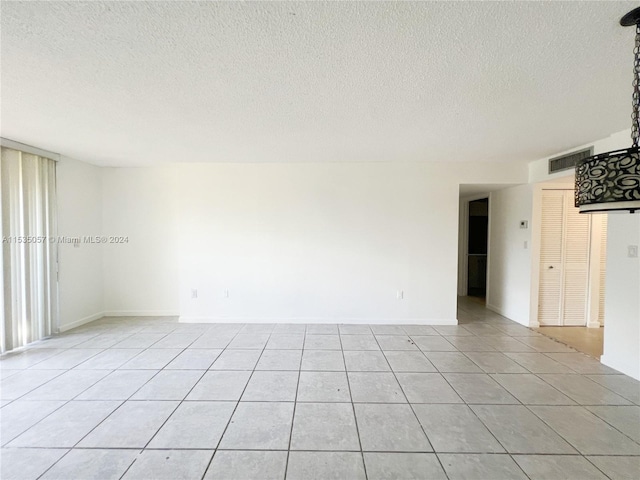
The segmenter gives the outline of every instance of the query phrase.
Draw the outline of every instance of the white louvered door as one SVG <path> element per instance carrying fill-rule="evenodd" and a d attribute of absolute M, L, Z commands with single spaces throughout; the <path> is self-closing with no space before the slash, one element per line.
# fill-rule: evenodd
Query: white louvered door
<path fill-rule="evenodd" d="M 587 308 L 589 277 L 590 236 L 591 227 L 591 215 L 585 214 L 580 214 L 578 209 L 574 205 L 574 191 L 565 191 L 564 219 L 565 229 L 563 255 L 563 298 L 562 325 L 571 326 L 585 326 L 587 322 Z"/>
<path fill-rule="evenodd" d="M 542 325 L 560 325 L 561 313 L 562 278 L 561 273 L 562 261 L 563 237 L 564 192 L 560 190 L 543 190 L 542 195 L 541 249 L 540 256 L 540 275 L 538 321 Z"/>
<path fill-rule="evenodd" d="M 573 191 L 563 190 L 544 190 L 542 196 L 542 218 L 541 241 L 539 305 L 539 324 L 547 325 L 585 326 L 587 322 L 587 306 L 589 282 L 589 264 L 591 216 L 579 214 L 573 203 Z"/>

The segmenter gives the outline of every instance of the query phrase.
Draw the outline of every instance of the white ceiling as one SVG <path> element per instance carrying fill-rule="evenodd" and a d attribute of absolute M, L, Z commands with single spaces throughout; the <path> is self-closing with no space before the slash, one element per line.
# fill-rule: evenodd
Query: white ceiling
<path fill-rule="evenodd" d="M 629 127 L 634 29 L 620 27 L 617 20 L 637 2 L 527 2 L 305 3 L 121 2 L 2 2 L 1 136 L 101 165 L 145 165 L 159 162 L 454 161 L 530 161 L 583 144 Z"/>

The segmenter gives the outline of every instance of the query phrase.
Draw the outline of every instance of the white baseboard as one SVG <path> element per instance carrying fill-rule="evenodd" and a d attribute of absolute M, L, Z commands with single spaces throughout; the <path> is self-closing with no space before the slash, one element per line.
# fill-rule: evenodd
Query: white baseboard
<path fill-rule="evenodd" d="M 600 322 L 596 321 L 594 322 L 589 322 L 587 325 L 588 328 L 600 328 L 601 325 Z"/>
<path fill-rule="evenodd" d="M 507 316 L 503 313 L 502 309 L 496 306 L 486 303 L 486 308 L 494 312 L 506 317 Z"/>
<path fill-rule="evenodd" d="M 498 307 L 487 303 L 486 306 L 487 309 L 499 314 L 508 319 L 526 327 L 531 328 L 537 328 L 540 326 L 538 322 L 529 322 L 529 324 L 526 324 L 513 319 L 513 318 L 509 317 L 504 311 L 504 310 Z"/>
<path fill-rule="evenodd" d="M 139 316 L 143 317 L 150 316 L 179 316 L 179 312 L 175 311 L 156 311 L 142 310 L 128 311 L 124 310 L 122 311 L 108 311 L 104 312 L 104 316 L 111 317 Z"/>
<path fill-rule="evenodd" d="M 95 314 L 85 317 L 76 321 L 62 325 L 58 327 L 59 332 L 64 332 L 83 325 L 99 319 L 105 316 L 105 312 L 100 312 Z"/>
<path fill-rule="evenodd" d="M 309 324 L 373 324 L 396 325 L 458 325 L 457 319 L 448 319 L 396 318 L 357 318 L 359 317 L 333 318 L 322 317 L 316 318 L 284 318 L 280 317 L 276 318 L 210 317 L 201 316 L 180 316 L 179 322 L 184 323 L 264 323 Z"/>
<path fill-rule="evenodd" d="M 630 365 L 624 362 L 620 362 L 619 359 L 612 358 L 610 355 L 603 354 L 600 359 L 600 361 L 602 364 L 614 369 L 637 380 L 640 380 L 640 368 L 636 365 Z"/>

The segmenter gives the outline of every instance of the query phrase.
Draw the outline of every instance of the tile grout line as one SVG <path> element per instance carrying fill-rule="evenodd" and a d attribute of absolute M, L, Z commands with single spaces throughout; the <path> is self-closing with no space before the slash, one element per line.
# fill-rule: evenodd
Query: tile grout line
<path fill-rule="evenodd" d="M 397 377 L 396 373 L 391 366 L 383 352 L 383 356 L 385 359 L 393 376 L 405 398 L 406 402 L 414 416 L 414 417 L 425 437 L 434 454 L 436 453 L 432 443 L 428 436 L 413 407 L 409 401 L 403 388 Z M 436 458 L 441 469 L 447 479 L 450 479 L 449 475 L 445 469 L 440 459 L 436 454 Z M 374 338 L 376 342 L 382 351 L 377 337 L 374 332 Z"/>
<path fill-rule="evenodd" d="M 158 369 L 154 375 L 153 375 L 137 389 L 125 400 L 113 400 L 121 403 L 115 409 L 106 416 L 92 428 L 83 436 L 70 448 L 68 452 L 50 466 L 41 476 L 43 475 L 57 464 L 73 450 L 77 447 L 80 442 L 81 442 L 101 425 L 117 411 L 124 405 L 142 388 L 146 385 L 162 371 L 165 368 L 163 367 Z M 146 351 L 151 349 L 152 345 L 163 339 L 168 335 L 172 333 L 170 332 L 165 334 L 155 342 L 145 348 L 140 352 L 130 359 L 124 362 L 117 368 L 97 382 L 84 390 L 80 393 L 67 402 L 68 403 L 74 399 L 81 395 L 100 381 L 106 378 L 115 372 L 115 371 L 120 370 L 120 367 L 127 363 L 134 358 Z M 160 428 L 165 424 L 168 419 L 178 407 L 180 404 L 179 402 L 176 407 L 163 423 Z M 124 475 L 135 461 L 135 458 L 132 463 L 125 471 Z M 140 450 L 140 454 L 144 450 L 145 446 L 142 449 L 136 448 L 136 450 Z M 151 438 L 157 434 L 157 430 L 156 433 Z M 99 401 L 105 401 L 103 400 L 96 400 Z M 113 348 L 112 346 L 108 348 Z M 77 401 L 82 401 L 81 399 Z M 136 334 L 134 333 L 132 336 Z M 185 348 L 183 351 L 187 349 Z M 172 361 L 171 359 L 169 363 Z M 126 337 L 129 338 L 131 337 Z"/>
<path fill-rule="evenodd" d="M 631 454 L 587 453 L 589 454 L 571 453 L 544 453 L 516 452 L 512 453 L 506 452 L 489 452 L 480 450 L 464 452 L 458 451 L 420 452 L 409 450 L 362 450 L 366 453 L 403 453 L 426 454 L 473 455 L 518 456 L 535 457 L 539 456 L 544 457 L 548 456 L 555 457 L 580 457 L 625 458 L 631 458 L 636 459 L 638 455 Z M 119 450 L 132 451 L 143 450 L 139 447 L 81 447 L 77 448 L 63 447 L 35 447 L 10 447 L 5 450 L 19 450 L 23 449 L 36 450 L 71 450 L 80 451 L 103 450 Z M 256 452 L 266 451 L 271 452 L 285 452 L 287 449 L 261 448 L 225 448 L 217 450 L 228 452 L 243 452 L 247 451 Z M 210 448 L 190 447 L 179 448 L 169 447 L 158 447 L 156 448 L 146 449 L 152 451 L 172 451 L 176 450 L 185 451 L 203 451 L 214 450 Z M 359 453 L 362 451 L 358 449 L 337 450 L 333 449 L 321 450 L 313 449 L 300 449 L 293 452 L 341 453 L 342 452 Z"/>
<path fill-rule="evenodd" d="M 601 407 L 599 406 L 616 408 L 621 407 L 634 407 L 634 405 L 578 405 L 581 407 L 592 415 L 596 416 L 600 420 L 604 422 L 612 428 L 628 438 L 633 442 L 640 445 L 640 441 L 638 441 L 628 435 L 619 429 L 604 418 L 592 411 L 585 407 Z"/>
<path fill-rule="evenodd" d="M 565 441 L 568 445 L 572 447 L 578 455 L 586 460 L 588 460 L 575 446 L 565 438 L 557 432 L 541 418 L 532 411 L 529 407 L 530 406 L 523 403 L 516 397 L 513 394 L 511 395 L 519 401 L 521 406 L 523 406 L 531 413 L 537 418 L 541 421 L 553 432 Z M 485 427 L 502 447 L 509 456 L 513 459 L 513 454 L 510 453 L 493 433 L 485 423 L 478 417 L 476 412 L 471 408 L 469 408 L 478 419 Z M 546 384 L 553 388 L 563 395 L 567 395 L 562 392 L 552 385 L 548 384 L 544 379 L 540 378 L 539 375 L 533 372 L 529 369 L 523 365 L 522 365 L 515 360 L 508 356 L 506 357 L 510 359 L 513 361 L 518 364 L 537 378 L 538 378 Z M 538 352 L 538 351 L 534 353 L 540 353 L 542 354 L 546 357 L 555 362 L 556 361 L 552 358 L 545 355 L 544 354 L 544 352 Z M 476 405 L 474 404 L 468 404 L 463 398 L 463 400 L 467 406 L 472 405 Z M 522 468 L 514 459 L 514 464 L 515 462 L 522 471 Z M 474 361 L 465 354 L 465 356 L 471 360 L 472 362 Z M 526 476 L 526 472 L 523 471 L 523 472 Z M 510 338 L 514 338 L 513 337 L 509 335 Z M 567 396 L 567 398 L 573 399 Z M 444 379 L 448 382 L 446 378 Z M 537 405 L 535 406 L 539 406 L 541 405 Z M 553 405 L 551 406 L 555 406 L 557 405 Z M 571 370 L 573 369 L 568 368 Z"/>
<path fill-rule="evenodd" d="M 236 402 L 236 404 L 224 428 L 208 462 L 203 472 L 201 479 L 202 480 L 205 476 L 211 464 L 228 426 L 239 404 L 242 395 L 248 384 L 253 373 L 252 372 L 240 396 Z M 190 393 L 204 376 L 207 372 L 211 371 L 210 369 L 213 365 L 220 357 L 237 336 L 239 335 L 243 328 L 244 328 L 245 324 L 242 325 L 225 346 L 220 352 L 216 358 L 209 367 L 204 373 L 200 380 L 193 386 L 189 393 Z M 188 393 L 185 397 L 185 402 L 188 395 Z"/>
<path fill-rule="evenodd" d="M 204 480 L 205 477 L 220 447 L 220 445 L 235 414 L 243 396 L 255 372 L 255 368 L 266 348 L 267 343 L 271 336 L 270 334 L 253 368 L 245 385 L 236 402 L 236 404 L 222 432 L 211 457 L 205 468 L 200 480 Z M 243 325 L 234 336 L 220 354 L 217 358 L 218 358 L 227 350 L 229 346 L 245 327 L 248 324 L 243 324 Z M 214 361 L 212 365 L 216 362 Z"/>
<path fill-rule="evenodd" d="M 145 451 L 149 445 L 162 429 L 184 402 L 186 398 L 204 376 L 209 369 L 205 369 L 202 373 L 198 379 L 184 396 L 182 400 L 179 400 L 177 405 L 162 423 L 156 431 L 150 438 L 142 449 L 139 455 Z M 135 458 L 134 461 L 127 469 L 120 478 L 122 479 L 126 474 L 131 467 L 135 462 Z M 188 347 L 186 347 L 181 353 L 177 355 L 174 359 L 186 351 Z M 151 378 L 153 378 L 161 372 L 162 370 L 163 372 L 166 365 L 159 372 Z M 215 452 L 215 448 L 209 460 L 210 462 Z M 200 336 L 198 336 L 192 343 L 196 341 Z M 173 361 L 172 359 L 167 365 Z"/>
<path fill-rule="evenodd" d="M 402 390 L 412 411 L 422 430 L 427 438 L 435 456 L 446 478 L 448 479 L 450 478 L 449 474 L 445 468 L 442 461 L 438 455 L 432 442 L 429 438 L 424 427 L 420 421 L 419 417 L 417 415 L 413 406 L 406 395 L 402 386 L 397 377 L 396 372 L 392 369 L 385 354 L 385 358 L 387 361 L 396 381 Z M 426 354 L 418 347 L 428 361 L 432 364 L 436 371 L 450 387 L 456 394 L 464 404 L 464 399 L 460 395 L 449 383 L 442 373 L 435 364 L 433 364 Z"/>
<path fill-rule="evenodd" d="M 116 411 L 120 409 L 121 406 L 125 404 L 126 400 L 124 400 L 110 413 L 102 420 L 92 428 L 83 436 L 71 447 L 70 447 L 68 451 L 55 462 L 44 471 L 38 478 L 40 478 L 43 476 L 52 468 L 65 458 L 69 453 L 73 451 L 78 444 L 87 436 L 93 431 Z M 85 392 L 90 388 L 91 388 L 95 385 L 115 372 L 118 369 L 112 371 L 108 374 L 90 386 L 86 388 L 81 392 L 61 406 L 60 408 L 62 408 L 62 406 L 66 405 Z M 71 367 L 73 368 L 67 369 L 67 373 L 68 372 L 72 370 L 76 368 L 75 367 Z M 112 345 L 112 347 L 108 347 L 102 351 L 105 351 L 113 347 Z M 135 333 L 131 335 L 131 336 L 135 335 Z M 80 365 L 79 363 L 76 367 Z M 45 417 L 46 419 L 49 415 Z M 123 364 L 127 362 L 125 360 L 125 362 Z M 81 362 L 81 364 L 83 363 L 85 362 Z M 130 338 L 130 335 L 129 337 L 126 338 Z M 91 337 L 94 338 L 96 337 Z M 138 352 L 141 353 L 143 352 Z M 89 360 L 88 358 L 87 361 Z"/>
<path fill-rule="evenodd" d="M 580 457 L 583 458 L 590 464 L 594 466 L 597 470 L 603 474 L 605 478 L 612 480 L 617 480 L 612 477 L 608 475 L 597 465 L 588 457 L 588 456 L 584 455 Z M 591 457 L 595 456 L 599 456 L 597 455 L 590 455 Z"/>
<path fill-rule="evenodd" d="M 8 443 L 9 443 L 17 438 L 31 428 L 38 424 L 63 407 L 67 404 L 74 400 L 80 395 L 85 392 L 90 388 L 109 376 L 119 368 L 118 367 L 104 377 L 99 380 L 93 384 L 83 390 L 80 393 L 68 400 L 59 400 L 65 402 L 59 407 L 38 421 L 22 432 L 11 439 Z M 75 370 L 76 367 L 87 361 L 94 357 L 93 356 L 88 358 L 84 361 L 72 367 L 64 369 L 66 371 L 52 378 L 46 382 L 25 393 L 19 397 L 13 400 L 9 403 L 12 403 L 17 400 L 23 399 L 27 395 L 52 381 L 65 374 L 72 370 Z M 105 351 L 113 347 L 107 347 L 101 351 Z M 68 347 L 65 352 L 70 350 L 74 347 Z M 27 370 L 36 365 L 35 363 L 33 366 L 29 367 L 24 370 Z M 52 356 L 47 358 L 52 358 L 57 355 Z M 95 336 L 90 338 L 94 338 L 100 335 Z M 135 333 L 131 334 L 135 336 Z M 22 401 L 28 401 L 27 399 Z M 128 362 L 125 361 L 123 364 Z M 59 353 L 64 353 L 63 351 Z M 37 368 L 33 370 L 38 370 Z M 119 407 L 115 409 L 117 410 L 119 408 Z M 139 352 L 139 354 L 141 353 L 143 352 Z M 3 444 L 3 446 L 5 445 L 7 444 Z"/>
<path fill-rule="evenodd" d="M 64 403 L 59 408 L 74 400 L 84 392 L 89 389 L 93 387 L 96 383 L 98 383 L 104 379 L 108 378 L 111 375 L 117 370 L 118 370 L 120 369 L 118 368 L 115 370 L 111 370 L 111 372 L 97 381 L 93 384 L 87 387 L 82 392 L 78 394 L 70 400 L 69 400 Z M 618 395 L 622 398 L 626 398 L 622 395 L 621 395 L 614 391 L 604 385 L 598 384 L 600 383 L 588 377 L 587 378 L 595 385 L 597 385 L 607 390 L 612 392 L 614 394 Z M 175 360 L 175 358 L 185 352 L 189 347 L 190 346 L 187 346 L 178 354 L 163 367 L 155 373 L 157 374 L 160 370 L 174 370 L 172 369 L 168 369 L 166 368 L 171 362 Z M 573 371 L 570 366 L 569 368 L 568 366 L 556 361 L 556 360 L 545 354 L 550 352 L 542 352 L 538 351 L 534 353 L 540 353 L 548 358 L 553 361 L 559 363 L 568 369 L 572 371 Z M 611 425 L 604 419 L 600 417 L 596 414 L 592 412 L 589 410 L 586 411 L 588 411 L 595 417 L 596 417 L 600 420 L 609 425 L 615 430 L 617 430 L 617 428 L 612 425 Z M 32 390 L 31 390 L 21 396 L 17 398 L 10 401 L 7 405 L 11 404 L 13 401 L 20 400 L 26 402 L 30 400 L 23 400 L 23 397 L 29 394 Z M 75 369 L 79 365 L 88 361 L 94 357 L 89 357 L 84 361 L 77 365 L 71 368 L 66 369 L 65 373 Z M 546 384 L 557 390 L 557 388 L 552 385 L 548 384 L 544 379 L 540 378 L 539 375 L 532 372 L 532 376 L 533 375 L 538 378 Z M 485 375 L 492 379 L 495 383 L 495 379 L 493 379 L 489 373 L 485 371 L 484 373 L 478 371 L 478 375 Z M 587 374 L 583 374 L 577 371 L 573 373 L 569 373 L 567 374 L 578 376 L 578 375 L 583 377 L 587 376 Z M 55 377 L 54 377 L 50 380 L 41 385 L 40 385 L 33 390 L 40 388 L 40 387 L 45 385 L 50 382 L 59 377 L 59 375 Z M 456 352 L 457 351 L 461 353 L 466 357 L 473 363 L 475 363 L 472 359 L 468 357 L 464 351 L 461 351 L 456 348 Z M 553 432 L 557 434 L 562 438 L 565 439 L 557 433 L 555 430 L 548 425 L 540 418 L 536 416 L 536 418 L 538 418 L 550 428 Z M 575 402 L 578 404 L 573 406 L 577 406 L 581 407 L 586 410 L 586 408 L 589 405 L 585 405 L 578 402 Z M 203 373 L 203 376 L 207 371 L 211 371 L 210 368 L 215 362 L 215 359 L 210 366 L 209 364 L 209 368 L 205 369 Z M 112 347 L 102 348 L 102 352 L 99 353 L 95 355 L 97 355 L 111 348 L 115 348 L 114 347 L 113 345 Z M 300 375 L 301 367 L 298 371 L 298 385 L 297 387 L 298 389 L 300 379 Z M 199 334 L 195 341 L 193 342 L 197 341 L 197 338 L 198 338 L 205 334 L 206 330 L 205 330 Z M 226 350 L 234 350 L 232 349 L 228 349 L 228 344 L 227 347 L 226 347 L 222 349 L 220 354 Z M 579 453 L 579 452 L 575 455 L 581 457 L 586 458 L 585 455 Z M 65 349 L 65 351 L 69 351 L 75 348 L 76 347 L 69 347 Z M 464 404 L 468 406 L 470 405 L 474 405 L 475 404 L 465 402 L 463 398 L 463 400 Z M 185 398 L 179 402 L 179 405 L 187 401 L 185 396 Z M 20 369 L 23 370 L 28 370 L 32 367 L 33 367 L 38 364 L 34 364 L 26 369 Z M 512 338 L 515 338 L 510 335 L 506 334 L 503 336 L 507 337 Z M 296 388 L 296 398 L 293 403 L 297 403 L 297 390 Z M 344 351 L 341 347 L 343 359 L 344 362 Z M 252 372 L 252 375 L 255 371 L 257 366 L 254 366 L 254 368 Z M 196 381 L 196 382 L 192 388 L 193 389 L 198 383 L 198 381 Z M 128 400 L 131 398 L 129 397 L 130 398 L 124 401 L 137 401 L 139 400 Z M 95 338 L 101 335 L 99 334 L 90 338 Z M 476 337 L 481 337 L 480 335 L 474 334 L 472 334 Z M 528 407 L 529 406 L 525 405 L 530 412 L 533 413 Z M 11 447 L 14 448 L 28 448 L 26 447 Z M 386 357 L 385 353 L 386 352 L 382 350 L 383 355 Z M 58 410 L 56 410 L 55 410 L 48 415 L 54 414 L 53 413 Z M 68 451 L 62 458 L 68 454 L 71 450 Z M 524 455 L 537 455 L 535 454 L 521 454 Z M 602 456 L 611 456 L 610 454 L 606 455 L 602 454 Z M 352 405 L 355 405 L 352 398 L 351 404 L 352 402 Z M 395 371 L 392 369 L 391 371 L 393 372 L 395 377 Z M 438 369 L 438 373 L 442 375 L 442 373 Z M 289 443 L 291 443 L 291 434 L 290 436 Z M 261 357 L 263 352 L 264 354 L 264 347 L 261 354 Z M 517 397 L 516 398 L 520 403 L 522 403 Z M 631 439 L 634 443 L 638 443 L 634 441 L 636 440 Z M 346 369 L 346 365 L 345 368 L 345 374 L 347 374 Z M 560 392 L 561 394 L 565 395 L 567 395 L 562 392 Z M 149 350 L 149 346 L 148 348 L 142 350 Z M 621 432 L 620 433 L 626 436 L 627 435 Z M 509 455 L 512 457 L 512 454 L 506 453 Z M 601 455 L 597 454 L 593 456 L 599 456 Z M 80 345 L 85 342 L 81 342 L 81 343 L 77 345 Z M 43 420 L 45 419 L 43 419 L 38 422 L 36 422 L 36 424 Z M 572 444 L 568 442 L 567 442 L 570 446 Z M 32 369 L 35 370 L 39 370 L 36 368 Z M 71 448 L 74 450 L 75 446 Z M 420 352 L 424 355 L 423 351 Z M 515 362 L 516 363 L 513 359 L 509 359 Z M 93 369 L 96 370 L 102 370 L 100 369 Z M 135 335 L 135 333 L 131 335 L 129 336 Z M 350 385 L 348 382 L 349 387 L 350 389 Z M 239 332 L 235 334 L 238 335 Z M 438 334 L 442 336 L 444 335 L 440 334 Z M 501 386 L 500 384 L 501 388 L 505 388 Z M 27 430 L 31 428 L 30 426 Z M 90 400 L 85 400 L 88 401 L 92 401 Z M 557 406 L 555 405 L 550 405 L 553 406 Z M 362 447 L 359 448 L 362 450 Z M 445 453 L 443 452 L 438 452 L 441 453 Z M 387 358 L 387 362 L 388 364 L 388 360 Z M 529 370 L 527 369 L 525 368 L 525 370 Z M 129 369 L 125 369 L 123 370 L 127 370 Z M 397 378 L 396 376 L 396 380 L 397 382 Z M 632 401 L 633 407 L 634 405 Z M 538 406 L 540 405 L 536 405 L 534 406 Z M 590 464 L 593 462 L 589 462 Z M 156 376 L 154 375 L 155 376 L 151 378 L 153 378 Z M 202 377 L 201 375 L 200 380 Z M 238 403 L 236 404 L 239 404 L 239 400 Z M 21 434 L 17 435 L 20 436 Z M 400 388 L 402 388 L 401 385 Z M 409 405 L 411 405 L 410 402 Z M 103 333 L 106 334 L 108 333 Z M 169 334 L 165 335 L 166 336 Z M 341 346 L 342 348 L 342 343 Z M 62 353 L 64 352 L 59 352 Z M 217 360 L 218 356 L 216 359 Z M 511 357 L 506 357 L 509 358 Z M 246 384 L 245 387 L 246 389 Z M 414 414 L 415 416 L 415 411 Z M 295 417 L 295 412 L 294 415 Z M 359 437 L 359 432 L 358 435 Z M 456 452 L 451 452 L 454 453 Z"/>
<path fill-rule="evenodd" d="M 307 326 L 305 326 L 305 331 L 303 339 L 303 349 L 301 353 L 298 367 L 296 389 L 294 399 L 294 404 L 292 416 L 291 427 L 290 431 L 287 451 L 285 465 L 284 478 L 285 480 L 287 475 L 291 450 L 291 446 L 293 437 L 293 432 L 296 414 L 297 400 L 301 375 L 302 371 L 302 361 L 304 353 L 304 346 L 306 343 L 307 330 Z"/>
<path fill-rule="evenodd" d="M 362 444 L 354 402 L 353 403 L 353 399 L 346 363 L 346 358 L 344 354 L 344 350 L 342 342 L 342 335 L 341 335 L 338 326 L 338 335 L 341 347 L 341 351 L 343 362 L 345 366 L 345 376 L 350 399 L 351 409 L 353 413 L 357 436 L 360 449 L 360 455 L 364 470 L 365 480 L 368 480 L 368 476 L 366 464 L 363 451 Z M 372 332 L 372 336 L 375 337 Z"/>
<path fill-rule="evenodd" d="M 589 410 L 582 404 L 576 403 L 576 405 L 522 405 L 539 419 L 573 448 L 582 456 L 587 457 L 585 456 L 590 454 L 584 454 L 577 449 L 571 442 L 558 432 L 541 417 L 533 411 L 530 407 L 553 407 L 578 408 L 583 410 L 597 419 L 603 422 L 614 430 L 628 439 L 633 443 L 640 446 L 640 442 L 630 437 L 625 433 L 621 431 L 616 427 Z M 593 406 L 606 406 L 617 407 L 621 405 L 595 405 Z M 622 405 L 623 406 L 632 406 L 630 405 Z"/>
<path fill-rule="evenodd" d="M 584 454 L 566 438 L 558 432 L 542 418 L 538 415 L 531 409 L 529 405 L 524 405 L 525 408 L 548 428 L 571 447 L 576 453 L 574 455 L 578 455 L 588 461 L 586 455 Z"/>

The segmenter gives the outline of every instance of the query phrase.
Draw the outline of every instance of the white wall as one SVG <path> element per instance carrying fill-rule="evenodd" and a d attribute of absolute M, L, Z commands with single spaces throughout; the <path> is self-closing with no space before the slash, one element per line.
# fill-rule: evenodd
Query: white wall
<path fill-rule="evenodd" d="M 103 235 L 128 237 L 128 243 L 104 245 L 104 285 L 106 310 L 108 315 L 176 315 L 178 311 L 178 279 L 176 233 L 176 207 L 178 199 L 175 193 L 175 179 L 170 168 L 164 167 L 149 168 L 103 168 Z"/>
<path fill-rule="evenodd" d="M 533 189 L 531 184 L 523 185 L 496 191 L 491 193 L 489 203 L 490 215 L 490 232 L 488 280 L 489 287 L 487 301 L 487 307 L 507 317 L 529 327 L 529 315 L 531 280 L 531 220 Z M 521 220 L 527 221 L 529 228 L 521 230 L 520 225 Z"/>
<path fill-rule="evenodd" d="M 78 247 L 68 244 L 59 244 L 59 292 L 60 330 L 66 330 L 101 317 L 104 310 L 102 258 L 102 247 L 94 244 L 82 244 Z M 63 236 L 89 236 L 100 235 L 102 231 L 102 193 L 101 168 L 78 161 L 63 157 L 57 164 L 58 235 Z"/>
<path fill-rule="evenodd" d="M 185 166 L 180 215 L 181 253 L 181 315 L 187 319 L 217 319 L 269 321 L 357 321 L 455 322 L 455 272 L 452 268 L 456 250 L 457 204 L 441 200 L 455 198 L 457 186 L 445 181 L 427 183 L 427 167 L 371 164 L 316 164 L 312 165 L 254 164 L 249 166 L 215 165 Z M 190 299 L 191 288 L 198 288 L 199 299 Z M 404 300 L 396 299 L 397 290 L 404 290 Z"/>
<path fill-rule="evenodd" d="M 639 258 L 628 258 L 628 245 L 640 245 L 640 214 L 608 214 L 607 264 L 605 308 L 604 353 L 601 359 L 602 363 L 640 380 L 640 267 Z"/>
<path fill-rule="evenodd" d="M 104 177 L 104 233 L 110 235 L 129 235 L 130 243 L 105 248 L 105 301 L 108 311 L 119 314 L 172 313 L 179 311 L 183 320 L 427 322 L 454 323 L 456 312 L 456 277 L 458 226 L 458 192 L 460 182 L 513 183 L 526 181 L 526 165 L 478 164 L 412 164 L 374 163 L 272 164 L 189 164 L 137 169 L 106 169 Z M 403 301 L 396 298 L 397 290 L 405 291 Z M 191 299 L 191 289 L 198 289 L 198 299 Z"/>

